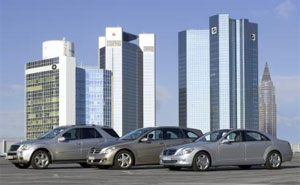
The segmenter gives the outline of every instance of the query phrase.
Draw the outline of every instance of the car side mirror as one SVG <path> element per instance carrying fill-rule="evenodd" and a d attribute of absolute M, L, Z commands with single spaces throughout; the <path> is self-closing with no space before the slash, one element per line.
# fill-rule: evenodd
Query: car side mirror
<path fill-rule="evenodd" d="M 144 138 L 142 138 L 141 141 L 142 143 L 146 143 L 149 142 L 148 138 L 146 137 Z"/>
<path fill-rule="evenodd" d="M 221 144 L 230 144 L 231 142 L 227 139 L 223 139 L 221 142 Z"/>
<path fill-rule="evenodd" d="M 59 137 L 58 140 L 58 142 L 64 142 L 68 140 L 64 137 Z"/>

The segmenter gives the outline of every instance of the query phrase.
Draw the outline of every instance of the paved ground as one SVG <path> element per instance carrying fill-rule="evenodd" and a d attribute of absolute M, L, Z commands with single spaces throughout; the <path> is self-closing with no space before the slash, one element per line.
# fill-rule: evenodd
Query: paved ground
<path fill-rule="evenodd" d="M 102 184 L 115 185 L 127 185 L 150 184 L 156 184 L 177 185 L 181 184 L 188 185 L 194 185 L 215 184 L 222 185 L 226 184 L 230 185 L 237 184 L 278 184 L 282 185 L 293 184 L 300 184 L 300 157 L 295 157 L 292 162 L 285 163 L 280 170 L 268 170 L 261 167 L 256 167 L 249 170 L 241 170 L 235 167 L 225 167 L 213 168 L 207 172 L 195 172 L 190 170 L 176 171 L 170 171 L 159 166 L 136 167 L 130 170 L 100 170 L 96 168 L 83 169 L 76 164 L 58 165 L 50 165 L 48 169 L 44 170 L 35 170 L 31 168 L 25 170 L 16 168 L 3 158 L 0 158 L 0 185 L 16 184 L 29 185 L 65 184 L 81 185 L 89 184 L 98 185 Z"/>

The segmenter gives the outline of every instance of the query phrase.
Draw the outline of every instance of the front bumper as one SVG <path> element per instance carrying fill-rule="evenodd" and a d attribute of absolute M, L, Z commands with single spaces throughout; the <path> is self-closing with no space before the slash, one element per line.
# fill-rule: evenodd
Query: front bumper
<path fill-rule="evenodd" d="M 9 151 L 6 156 L 6 159 L 13 163 L 26 164 L 30 162 L 30 160 L 32 152 L 28 150 L 24 150 L 26 151 L 15 151 L 13 152 Z"/>
<path fill-rule="evenodd" d="M 174 166 L 183 167 L 190 167 L 192 166 L 193 158 L 191 155 L 192 154 L 179 155 L 175 155 L 165 156 L 161 154 L 160 157 L 160 164 L 166 167 Z"/>
<path fill-rule="evenodd" d="M 87 156 L 87 163 L 90 165 L 113 165 L 114 157 L 114 155 L 110 153 L 108 154 L 101 154 L 99 153 L 95 154 L 89 153 Z"/>

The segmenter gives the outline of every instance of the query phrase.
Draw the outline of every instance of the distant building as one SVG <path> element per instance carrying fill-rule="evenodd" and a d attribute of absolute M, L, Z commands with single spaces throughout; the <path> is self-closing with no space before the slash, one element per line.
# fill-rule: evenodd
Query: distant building
<path fill-rule="evenodd" d="M 258 129 L 259 115 L 258 108 L 258 35 L 257 24 L 249 22 L 247 19 L 231 19 L 228 14 L 220 14 L 209 17 L 209 31 L 208 42 L 203 30 L 202 36 L 200 30 L 189 30 L 179 33 L 179 117 L 179 126 L 185 126 L 199 128 L 205 131 L 229 128 L 243 128 Z M 207 101 L 211 102 L 208 107 Z M 208 51 L 210 56 L 206 56 Z"/>
<path fill-rule="evenodd" d="M 94 67 L 77 67 L 76 70 L 76 124 L 90 124 L 105 126 L 111 127 L 111 71 L 106 71 L 108 70 L 101 69 Z"/>
<path fill-rule="evenodd" d="M 179 32 L 178 38 L 179 54 L 179 103 L 179 125 L 183 127 L 187 127 L 201 129 L 204 133 L 210 131 L 210 73 L 209 46 L 209 30 L 187 30 L 185 31 Z"/>
<path fill-rule="evenodd" d="M 33 139 L 42 135 L 57 126 L 70 125 L 75 124 L 75 72 L 76 64 L 74 54 L 74 44 L 68 41 L 62 40 L 55 40 L 43 42 L 43 59 L 38 61 L 28 62 L 26 65 L 25 73 L 26 77 L 26 135 L 27 139 Z"/>
<path fill-rule="evenodd" d="M 266 62 L 263 75 L 260 86 L 259 102 L 260 108 L 259 130 L 269 134 L 273 136 L 277 136 L 277 114 L 275 96 L 275 88 L 271 79 L 271 78 L 268 65 Z"/>
<path fill-rule="evenodd" d="M 111 71 L 112 75 L 111 89 L 112 97 L 112 126 L 120 136 L 138 128 L 146 126 L 155 126 L 155 39 L 154 34 L 140 34 L 139 36 L 125 32 L 121 27 L 107 27 L 105 37 L 99 37 L 99 68 Z M 139 38 L 139 45 L 135 44 L 134 41 Z"/>

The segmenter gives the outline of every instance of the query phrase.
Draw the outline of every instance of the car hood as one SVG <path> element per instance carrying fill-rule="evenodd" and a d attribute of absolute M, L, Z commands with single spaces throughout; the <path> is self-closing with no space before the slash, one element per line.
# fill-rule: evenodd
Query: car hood
<path fill-rule="evenodd" d="M 27 144 L 31 145 L 36 144 L 44 144 L 48 143 L 53 139 L 34 139 L 32 140 L 28 140 L 16 143 L 13 145 L 22 145 Z"/>
<path fill-rule="evenodd" d="M 100 148 L 104 148 L 112 146 L 118 146 L 120 145 L 132 143 L 134 141 L 129 140 L 131 141 L 124 140 L 120 140 L 120 139 L 118 140 L 110 141 L 103 143 L 99 144 L 98 147 Z"/>
<path fill-rule="evenodd" d="M 184 144 L 170 147 L 167 149 L 175 149 L 177 150 L 181 148 L 194 148 L 204 146 L 210 145 L 212 143 L 208 142 L 191 142 L 193 143 Z"/>

